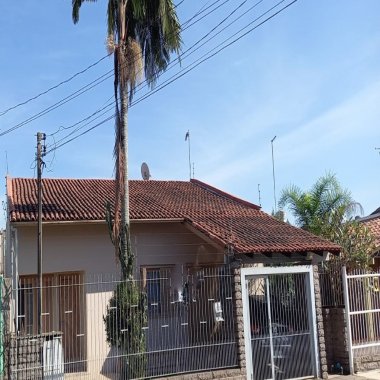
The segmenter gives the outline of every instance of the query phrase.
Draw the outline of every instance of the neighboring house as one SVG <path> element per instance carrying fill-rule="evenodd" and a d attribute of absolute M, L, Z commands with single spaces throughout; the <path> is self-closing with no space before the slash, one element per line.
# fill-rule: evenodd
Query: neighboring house
<path fill-rule="evenodd" d="M 378 248 L 378 251 L 376 255 L 375 253 L 375 258 L 374 267 L 376 268 L 380 268 L 380 207 L 377 209 L 372 213 L 368 216 L 360 219 L 360 222 L 364 223 L 369 229 L 373 235 L 376 239 L 376 243 Z"/>
<path fill-rule="evenodd" d="M 160 313 L 156 328 L 161 330 L 171 324 L 166 311 L 178 304 L 195 303 L 195 298 L 188 295 L 186 275 L 195 274 L 197 281 L 193 288 L 202 293 L 208 268 L 233 262 L 246 265 L 297 263 L 305 264 L 322 260 L 328 252 L 339 253 L 339 247 L 304 231 L 279 221 L 260 210 L 258 206 L 233 196 L 197 180 L 185 181 L 146 181 L 130 180 L 130 207 L 132 248 L 136 256 L 136 276 L 145 284 L 149 303 L 149 313 Z M 65 372 L 84 372 L 92 374 L 90 378 L 104 371 L 106 357 L 112 355 L 105 338 L 103 318 L 115 284 L 108 279 L 118 278 L 120 273 L 105 221 L 105 204 L 113 201 L 114 181 L 98 179 L 43 179 L 43 287 L 42 324 L 43 332 L 62 331 L 65 361 L 72 364 L 65 367 Z M 38 317 L 36 313 L 37 292 L 37 212 L 36 179 L 7 178 L 8 220 L 8 234 L 11 238 L 6 258 L 6 276 L 14 279 L 16 313 L 14 324 L 20 334 L 36 334 Z M 208 296 L 204 308 L 212 302 L 214 313 L 215 321 L 231 320 L 231 326 L 240 326 L 238 321 L 232 322 L 236 312 L 224 313 L 226 300 L 232 300 L 232 296 L 226 296 L 224 291 L 232 291 L 232 286 L 221 291 L 222 285 L 210 282 L 211 293 L 219 296 Z M 169 334 L 159 337 L 161 343 L 180 339 Z M 239 363 L 233 361 L 237 354 L 234 347 L 230 355 L 232 362 L 218 366 L 234 366 Z M 192 318 L 205 325 L 208 319 L 200 313 Z M 209 354 L 204 350 L 197 360 L 199 365 Z M 221 333 L 212 328 L 209 332 L 213 339 Z M 186 344 L 197 339 L 188 332 Z M 232 337 L 233 348 L 238 338 Z M 262 298 L 265 290 L 256 293 Z M 223 335 L 225 345 L 229 335 Z M 184 309 L 178 308 L 176 313 L 182 313 Z M 153 329 L 154 325 L 150 323 L 147 329 Z M 306 324 L 312 329 L 309 318 Z M 191 366 L 182 372 L 193 370 Z M 151 342 L 152 347 L 158 342 Z"/>

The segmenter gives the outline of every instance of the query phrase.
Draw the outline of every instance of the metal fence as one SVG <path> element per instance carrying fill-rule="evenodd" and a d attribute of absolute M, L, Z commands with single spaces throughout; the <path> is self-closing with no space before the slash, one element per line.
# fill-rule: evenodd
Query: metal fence
<path fill-rule="evenodd" d="M 6 334 L 5 378 L 14 379 L 72 379 L 106 379 L 121 378 L 128 379 L 149 378 L 181 373 L 232 367 L 237 366 L 237 343 L 234 318 L 233 277 L 229 268 L 224 266 L 216 268 L 188 268 L 179 273 L 172 268 L 142 268 L 139 280 L 123 282 L 111 275 L 88 275 L 79 272 L 73 273 L 50 274 L 43 277 L 43 286 L 39 288 L 36 276 L 21 276 L 17 288 L 12 290 L 10 304 L 15 313 L 13 317 L 14 332 Z M 38 330 L 38 292 L 42 291 L 41 335 Z"/>
<path fill-rule="evenodd" d="M 366 271 L 357 269 L 347 273 L 344 267 L 343 273 L 345 292 L 346 313 L 348 317 L 349 344 L 351 348 L 350 364 L 353 369 L 353 358 L 357 358 L 366 355 L 380 354 L 380 272 Z"/>
<path fill-rule="evenodd" d="M 338 260 L 333 260 L 329 261 L 325 261 L 319 264 L 318 268 L 319 270 L 319 279 L 321 294 L 321 299 L 322 307 L 331 308 L 344 307 L 344 294 L 343 290 L 342 267 L 342 263 Z"/>
<path fill-rule="evenodd" d="M 311 276 L 312 270 L 310 266 L 293 267 L 269 268 L 247 268 L 244 273 L 245 283 L 244 293 L 247 305 L 245 312 L 246 323 L 250 325 L 250 331 L 245 331 L 246 342 L 247 372 L 247 378 L 258 379 L 291 379 L 313 377 L 318 377 L 316 350 L 316 336 L 314 296 L 311 284 Z"/>

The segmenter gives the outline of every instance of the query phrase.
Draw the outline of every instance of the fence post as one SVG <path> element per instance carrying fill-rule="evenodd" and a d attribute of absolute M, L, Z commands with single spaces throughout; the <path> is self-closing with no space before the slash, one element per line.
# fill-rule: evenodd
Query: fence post
<path fill-rule="evenodd" d="M 0 377 L 1 379 L 4 373 L 4 330 L 3 311 L 3 293 L 2 295 L 3 287 L 3 278 L 0 274 Z"/>
<path fill-rule="evenodd" d="M 354 373 L 353 350 L 352 347 L 352 332 L 351 328 L 350 307 L 349 292 L 346 266 L 342 267 L 343 290 L 344 296 L 345 310 L 347 326 L 347 335 L 348 347 L 350 374 L 353 375 Z"/>

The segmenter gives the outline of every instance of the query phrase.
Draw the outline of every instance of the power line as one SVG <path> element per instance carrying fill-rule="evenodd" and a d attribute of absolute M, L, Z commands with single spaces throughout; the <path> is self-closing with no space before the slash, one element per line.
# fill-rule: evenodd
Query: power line
<path fill-rule="evenodd" d="M 115 116 L 115 114 L 114 114 L 109 117 L 103 120 L 85 131 L 78 135 L 58 145 L 51 149 L 46 152 L 46 155 L 51 153 L 55 151 L 61 147 L 71 142 L 84 135 L 88 133 L 94 129 L 102 125 L 108 121 L 112 120 Z"/>
<path fill-rule="evenodd" d="M 86 68 L 75 73 L 73 75 L 66 79 L 33 96 L 0 112 L 0 116 L 4 115 L 10 111 L 27 104 L 32 101 L 37 99 L 42 96 L 63 85 L 71 81 L 80 75 L 86 72 L 100 63 L 105 59 L 111 55 L 113 53 L 109 53 L 88 66 Z M 175 5 L 175 8 L 179 7 L 185 0 L 181 0 L 178 4 Z"/>
<path fill-rule="evenodd" d="M 180 2 L 174 5 L 175 8 L 179 7 L 185 0 L 181 0 Z"/>
<path fill-rule="evenodd" d="M 17 104 L 6 109 L 0 112 L 0 116 L 4 115 L 10 111 L 27 104 L 32 101 L 37 99 L 38 98 L 67 83 L 71 81 L 78 76 L 86 72 L 92 68 L 97 65 L 105 59 L 111 55 L 107 54 L 81 71 L 77 72 L 70 77 L 45 90 L 30 98 Z"/>
<path fill-rule="evenodd" d="M 275 5 L 244 27 L 225 40 L 207 53 L 202 56 L 175 75 L 168 79 L 156 88 L 147 94 L 134 101 L 131 106 L 135 105 L 146 99 L 156 93 L 183 76 L 192 71 L 201 64 L 210 59 L 241 39 L 242 38 L 256 29 L 299 0 L 294 0 L 290 3 L 285 6 L 257 25 L 247 31 L 223 47 L 222 45 L 226 42 L 247 28 L 275 8 L 287 0 L 282 0 Z M 208 56 L 208 54 L 215 50 L 216 51 L 212 54 Z M 182 73 L 180 72 L 185 70 L 188 69 L 188 70 Z M 221 45 L 221 49 L 216 50 L 217 49 Z"/>
<path fill-rule="evenodd" d="M 50 106 L 37 113 L 25 120 L 0 133 L 0 137 L 5 135 L 28 124 L 33 121 L 34 121 L 56 109 L 74 99 L 78 97 L 84 93 L 92 89 L 106 80 L 112 76 L 111 75 L 99 80 L 99 78 L 86 85 L 70 95 L 64 98 Z"/>
<path fill-rule="evenodd" d="M 282 0 L 266 11 L 228 38 L 192 63 L 175 74 L 149 93 L 141 97 L 131 104 L 131 107 L 139 103 L 144 100 L 153 95 L 178 79 L 182 77 L 193 70 L 201 64 L 206 61 L 210 59 L 223 50 L 239 40 L 249 33 L 265 23 L 278 14 L 297 1 L 295 0 L 276 12 L 259 24 L 255 26 L 228 44 L 223 47 L 222 45 L 257 21 L 264 16 L 284 2 L 286 0 Z M 221 45 L 222 47 L 212 54 L 208 56 L 208 54 L 220 47 Z M 185 71 L 182 73 L 180 72 Z M 93 128 L 89 129 L 92 130 Z"/>
<path fill-rule="evenodd" d="M 113 76 L 113 69 L 109 70 L 109 71 L 82 87 L 78 90 L 57 102 L 51 106 L 48 107 L 29 118 L 0 133 L 0 137 L 21 127 L 39 118 L 72 100 L 93 88 Z M 85 72 L 99 63 L 112 54 L 111 52 L 83 70 L 74 74 L 69 78 L 32 97 L 25 101 L 8 108 L 0 113 L 0 117 L 11 110 L 26 104 L 34 100 L 60 86 L 71 81 L 72 79 Z M 205 17 L 212 13 L 222 6 L 230 0 L 226 0 L 221 4 L 197 20 L 190 24 L 189 24 L 193 19 L 209 9 L 211 7 L 222 0 L 215 0 L 211 5 L 205 8 L 203 7 L 194 15 L 183 24 L 188 26 L 182 29 L 182 31 L 186 30 L 200 21 Z M 136 60 L 139 59 L 136 54 Z M 104 80 L 98 81 L 103 78 Z"/>
<path fill-rule="evenodd" d="M 223 46 L 212 54 L 208 56 L 201 60 L 195 65 L 168 82 L 164 85 L 159 88 L 154 90 L 150 93 L 143 97 L 142 97 L 132 104 L 131 107 L 135 105 L 156 93 L 182 77 L 193 70 L 201 64 L 210 59 L 241 39 L 258 28 L 266 23 L 279 14 L 298 1 L 299 0 L 294 0 L 289 3 L 271 15 L 261 22 L 242 34 L 226 45 Z M 86 134 L 108 121 L 113 119 L 114 115 L 112 115 L 78 135 L 48 150 L 47 155 L 54 151 L 80 137 Z M 259 17 L 255 19 L 256 21 L 264 15 L 268 13 L 286 0 L 282 0 Z M 245 29 L 255 21 L 253 21 L 245 27 L 241 29 L 238 33 L 244 29 Z M 236 33 L 226 40 L 224 42 L 232 38 Z M 215 48 L 211 50 L 212 52 Z"/>
<path fill-rule="evenodd" d="M 54 145 L 58 144 L 63 141 L 68 137 L 74 134 L 78 131 L 82 129 L 96 120 L 108 113 L 111 110 L 107 110 L 103 112 L 102 112 L 95 118 L 70 132 L 66 135 L 56 142 L 54 142 Z M 94 116 L 95 113 L 91 115 L 91 117 Z M 116 115 L 114 114 L 111 116 L 113 117 Z M 79 121 L 78 123 L 75 124 L 79 124 Z M 89 118 L 90 117 L 86 118 L 89 119 Z M 83 122 L 83 120 L 80 121 Z M 54 136 L 54 134 L 51 135 Z M 105 106 L 104 108 L 106 108 Z M 113 104 L 112 105 L 113 107 Z M 109 106 L 108 107 L 109 109 Z"/>
<path fill-rule="evenodd" d="M 195 45 L 196 46 L 226 21 L 244 5 L 248 0 L 244 0 L 236 7 L 225 17 L 219 22 L 209 31 L 174 60 L 169 63 L 168 68 L 165 72 L 166 73 L 174 67 L 180 63 L 213 39 L 217 37 L 221 32 L 225 30 L 260 4 L 265 0 L 260 0 L 254 4 L 249 8 L 242 14 L 236 18 L 217 33 L 208 39 L 194 50 Z M 60 126 L 56 132 L 52 133 L 53 136 L 62 130 L 70 129 L 89 119 L 96 114 L 111 106 L 115 104 L 115 100 L 109 104 L 97 110 L 90 115 L 79 121 L 67 127 Z M 146 79 L 138 85 L 136 92 L 137 93 L 148 86 Z M 81 127 L 74 131 L 74 133 L 79 129 L 83 128 Z M 88 123 L 84 124 L 88 126 Z M 72 135 L 73 133 L 68 134 Z M 256 21 L 257 19 L 253 20 Z"/>
<path fill-rule="evenodd" d="M 208 36 L 234 13 L 234 11 L 232 12 L 215 27 L 194 44 L 182 54 L 180 58 L 177 58 L 177 60 L 181 59 L 181 61 L 185 59 L 191 55 L 219 35 L 225 30 L 233 24 L 244 16 L 262 2 L 265 0 L 260 0 L 252 6 L 241 15 L 236 18 L 215 34 L 208 39 L 194 50 L 193 49 L 197 44 L 203 40 Z M 248 27 L 248 26 L 262 17 L 267 13 L 277 7 L 281 3 L 286 0 L 282 1 L 254 20 L 247 26 L 241 29 L 226 40 L 213 49 L 212 49 L 200 58 L 192 63 L 193 64 L 204 57 L 210 52 L 214 50 L 221 45 L 226 41 L 231 38 L 242 30 Z M 173 66 L 167 69 L 164 74 L 171 70 Z M 145 84 L 143 88 L 147 87 Z M 186 56 L 185 54 L 188 52 L 189 52 Z M 139 90 L 135 91 L 139 93 Z M 184 55 L 186 57 L 181 57 Z M 181 70 L 182 72 L 185 68 Z M 177 72 L 174 76 L 178 74 Z M 188 67 L 191 65 L 187 66 Z"/>

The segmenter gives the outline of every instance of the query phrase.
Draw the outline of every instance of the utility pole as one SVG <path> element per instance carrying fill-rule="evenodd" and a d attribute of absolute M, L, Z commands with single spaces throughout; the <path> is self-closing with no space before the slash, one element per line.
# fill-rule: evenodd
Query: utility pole
<path fill-rule="evenodd" d="M 274 212 L 276 215 L 277 209 L 276 192 L 275 172 L 274 160 L 274 156 L 273 143 L 276 138 L 276 136 L 275 135 L 271 141 L 272 157 L 272 162 L 273 178 L 273 182 L 274 200 Z"/>
<path fill-rule="evenodd" d="M 46 154 L 46 149 L 45 144 L 41 145 L 46 139 L 46 134 L 39 132 L 37 134 L 37 191 L 38 213 L 38 226 L 37 253 L 38 287 L 37 313 L 38 311 L 38 334 L 42 334 L 42 284 L 43 286 L 42 277 L 42 171 L 44 164 L 42 157 Z"/>

